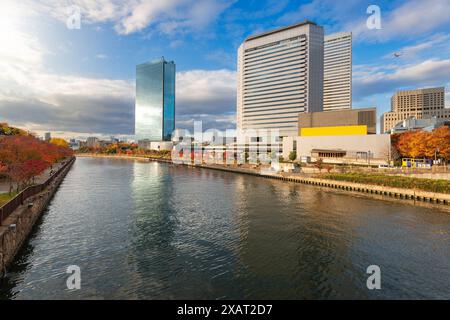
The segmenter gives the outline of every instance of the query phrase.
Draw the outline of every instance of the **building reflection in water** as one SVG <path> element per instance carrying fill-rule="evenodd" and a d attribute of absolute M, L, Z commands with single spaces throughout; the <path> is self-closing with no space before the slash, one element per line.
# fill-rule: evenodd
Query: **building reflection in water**
<path fill-rule="evenodd" d="M 448 245 L 450 214 L 439 210 L 365 198 L 310 186 L 218 171 L 166 164 L 107 159 L 78 159 L 55 196 L 27 248 L 19 254 L 7 282 L 2 284 L 0 298 L 88 298 L 196 299 L 321 298 L 446 298 L 450 278 Z M 71 292 L 65 290 L 65 267 L 77 263 L 82 269 L 82 290 Z M 382 272 L 382 290 L 369 292 L 365 286 L 367 278 L 366 269 L 371 264 L 380 265 Z"/>

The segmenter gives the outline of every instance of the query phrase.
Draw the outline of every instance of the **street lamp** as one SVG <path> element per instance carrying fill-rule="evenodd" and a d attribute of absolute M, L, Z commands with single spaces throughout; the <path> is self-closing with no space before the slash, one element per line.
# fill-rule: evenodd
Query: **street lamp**
<path fill-rule="evenodd" d="M 435 162 L 437 162 L 437 153 L 439 153 L 439 148 L 436 148 L 435 151 Z"/>

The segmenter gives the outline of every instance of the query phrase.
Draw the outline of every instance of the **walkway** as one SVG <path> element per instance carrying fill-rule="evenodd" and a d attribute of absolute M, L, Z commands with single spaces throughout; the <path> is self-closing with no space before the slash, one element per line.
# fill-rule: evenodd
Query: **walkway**
<path fill-rule="evenodd" d="M 35 177 L 35 184 L 40 184 L 46 181 L 50 176 L 50 173 L 52 169 L 54 173 L 55 172 L 60 169 L 59 168 L 63 166 L 63 164 L 66 160 L 64 162 L 60 162 L 56 164 L 53 165 L 52 168 L 47 168 L 44 172 L 39 175 Z M 9 185 L 8 181 L 0 181 L 0 193 L 5 193 L 9 192 Z"/>

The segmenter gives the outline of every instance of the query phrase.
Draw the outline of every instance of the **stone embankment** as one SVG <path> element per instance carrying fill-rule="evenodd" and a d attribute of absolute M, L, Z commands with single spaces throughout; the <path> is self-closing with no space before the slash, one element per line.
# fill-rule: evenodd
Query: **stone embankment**
<path fill-rule="evenodd" d="M 24 199 L 23 204 L 17 207 L 8 217 L 1 221 L 0 230 L 0 278 L 4 276 L 8 267 L 21 247 L 25 242 L 32 230 L 36 222 L 40 217 L 71 167 L 75 159 L 73 157 L 62 170 L 58 172 L 49 185 L 41 192 L 33 196 Z"/>
<path fill-rule="evenodd" d="M 232 168 L 215 165 L 197 165 L 197 167 L 219 170 L 223 171 L 247 174 L 286 181 L 307 184 L 317 186 L 367 194 L 380 195 L 394 198 L 412 200 L 420 202 L 424 202 L 445 205 L 450 205 L 450 194 L 429 192 L 415 189 L 396 188 L 392 187 L 365 184 L 316 178 L 310 177 L 305 177 L 297 175 L 282 174 L 276 173 L 260 173 L 256 171 L 243 169 Z"/>

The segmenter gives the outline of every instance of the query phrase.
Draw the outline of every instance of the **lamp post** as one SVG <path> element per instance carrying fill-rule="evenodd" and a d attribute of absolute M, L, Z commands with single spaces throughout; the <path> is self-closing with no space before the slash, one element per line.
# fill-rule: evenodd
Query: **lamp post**
<path fill-rule="evenodd" d="M 435 162 L 437 162 L 437 153 L 439 153 L 439 148 L 436 148 L 435 151 Z"/>

